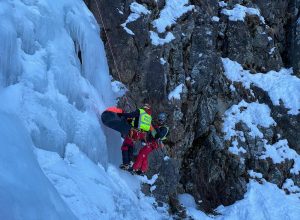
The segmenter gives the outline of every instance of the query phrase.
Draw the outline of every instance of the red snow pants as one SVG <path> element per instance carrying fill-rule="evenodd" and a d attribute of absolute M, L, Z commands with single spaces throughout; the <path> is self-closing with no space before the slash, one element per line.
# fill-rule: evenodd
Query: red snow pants
<path fill-rule="evenodd" d="M 136 170 L 141 170 L 142 172 L 146 172 L 148 169 L 148 157 L 151 152 L 155 149 L 158 148 L 158 145 L 156 141 L 151 141 L 153 142 L 149 142 L 140 150 L 136 160 L 133 166 L 133 169 Z"/>

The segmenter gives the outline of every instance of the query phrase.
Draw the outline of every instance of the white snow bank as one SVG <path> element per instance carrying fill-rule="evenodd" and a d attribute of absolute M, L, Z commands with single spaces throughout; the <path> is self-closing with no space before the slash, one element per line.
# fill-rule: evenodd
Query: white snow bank
<path fill-rule="evenodd" d="M 189 0 L 166 0 L 166 4 L 164 8 L 162 9 L 160 13 L 160 17 L 152 22 L 153 26 L 156 28 L 159 33 L 162 33 L 166 31 L 166 28 L 176 23 L 176 20 L 186 13 L 193 10 L 195 6 L 191 5 L 187 5 L 189 4 Z"/>
<path fill-rule="evenodd" d="M 4 113 L 0 111 L 0 167 L 0 219 L 13 219 L 17 220 L 26 219 L 45 219 L 46 217 L 49 219 L 75 219 L 75 217 L 68 207 L 64 203 L 55 189 L 44 175 L 37 162 L 32 150 L 33 144 L 26 129 L 18 118 L 10 114 Z"/>
<path fill-rule="evenodd" d="M 131 14 L 129 16 L 126 21 L 122 24 L 121 25 L 127 33 L 131 35 L 135 35 L 130 29 L 126 27 L 127 24 L 135 21 L 141 17 L 141 15 L 145 15 L 150 14 L 150 11 L 144 6 L 136 2 L 132 2 L 130 5 Z"/>
<path fill-rule="evenodd" d="M 189 194 L 185 193 L 186 194 L 182 194 L 178 195 L 179 202 L 186 208 L 187 214 L 188 215 L 192 217 L 194 219 L 204 220 L 208 219 L 212 219 L 203 212 L 197 209 L 197 205 L 193 196 Z"/>
<path fill-rule="evenodd" d="M 259 157 L 262 159 L 271 158 L 274 164 L 275 163 L 281 163 L 285 161 L 286 159 L 289 160 L 294 160 L 294 164 L 293 167 L 290 172 L 295 174 L 299 174 L 300 170 L 300 157 L 295 150 L 294 150 L 290 148 L 286 139 L 282 140 L 281 140 L 276 143 L 272 145 L 267 144 L 265 140 L 265 146 L 264 146 L 266 150 L 262 156 Z"/>
<path fill-rule="evenodd" d="M 234 136 L 243 138 L 243 134 L 240 132 L 235 130 L 235 125 L 239 122 L 243 122 L 249 127 L 250 131 L 250 135 L 260 137 L 262 138 L 263 136 L 262 132 L 260 132 L 257 126 L 261 126 L 267 128 L 271 126 L 276 124 L 272 117 L 270 115 L 270 110 L 268 106 L 264 104 L 254 103 L 248 103 L 243 100 L 238 104 L 234 105 L 225 112 L 224 115 L 223 131 L 225 134 L 225 140 L 229 140 Z"/>
<path fill-rule="evenodd" d="M 166 36 L 164 37 L 166 38 L 160 38 L 156 32 L 150 31 L 150 35 L 151 43 L 156 46 L 163 45 L 170 42 L 175 39 L 174 35 L 170 32 L 168 32 Z"/>
<path fill-rule="evenodd" d="M 104 166 L 94 164 L 80 151 L 76 145 L 72 144 L 67 144 L 65 157 L 63 160 L 58 154 L 38 149 L 36 151 L 40 165 L 45 173 L 61 195 L 63 199 L 69 207 L 75 214 L 78 219 L 88 219 L 86 220 L 100 219 L 168 219 L 168 215 L 166 210 L 157 211 L 152 204 L 156 204 L 154 199 L 150 197 L 146 197 L 140 190 L 140 182 L 139 177 L 134 176 L 111 165 L 110 164 L 105 172 Z"/>
<path fill-rule="evenodd" d="M 261 15 L 259 10 L 254 8 L 250 8 L 243 6 L 239 4 L 236 4 L 233 9 L 229 10 L 230 9 L 222 9 L 221 13 L 225 14 L 225 15 L 229 16 L 229 20 L 234 21 L 244 21 L 246 14 L 253 15 L 257 15 L 260 19 L 260 20 L 264 25 L 265 21 L 265 20 Z"/>
<path fill-rule="evenodd" d="M 238 220 L 243 219 L 252 220 L 275 219 L 298 219 L 300 215 L 300 200 L 295 197 L 286 195 L 284 192 L 275 185 L 267 182 L 260 184 L 253 180 L 249 182 L 247 192 L 244 196 L 244 199 L 230 206 L 226 207 L 221 206 L 217 208 L 217 211 L 221 213 L 223 216 L 216 219 L 223 219 Z"/>
<path fill-rule="evenodd" d="M 286 195 L 283 190 L 279 189 L 275 184 L 269 183 L 264 181 L 264 183 L 260 184 L 254 180 L 250 180 L 247 186 L 247 191 L 242 200 L 238 201 L 232 205 L 226 207 L 220 206 L 215 210 L 221 215 L 215 216 L 208 216 L 201 211 L 196 209 L 197 206 L 194 199 L 191 195 L 187 194 L 179 195 L 179 199 L 181 203 L 185 206 L 187 210 L 187 214 L 191 216 L 194 220 L 213 220 L 211 219 L 220 220 L 238 220 L 242 219 L 249 220 L 259 220 L 272 219 L 276 220 L 287 219 L 297 220 L 300 215 L 300 200 L 296 196 L 290 195 Z"/>
<path fill-rule="evenodd" d="M 272 101 L 274 105 L 280 105 L 280 101 L 282 101 L 285 107 L 289 109 L 288 113 L 295 115 L 299 114 L 300 110 L 300 79 L 297 77 L 292 75 L 293 72 L 292 69 L 286 69 L 282 68 L 279 72 L 271 71 L 265 74 L 262 73 L 252 74 L 247 70 L 243 70 L 242 66 L 238 63 L 227 58 L 222 59 L 227 78 L 235 82 L 241 82 L 245 88 L 250 89 L 250 85 L 253 84 L 267 92 Z"/>
<path fill-rule="evenodd" d="M 286 179 L 286 180 L 283 185 L 282 188 L 287 190 L 291 193 L 299 193 L 300 196 L 300 189 L 297 185 L 296 187 L 292 179 Z"/>
<path fill-rule="evenodd" d="M 183 85 L 182 83 L 178 85 L 174 90 L 169 93 L 168 98 L 169 100 L 176 99 L 180 100 L 181 98 L 180 96 L 183 91 L 184 85 L 184 83 Z"/>

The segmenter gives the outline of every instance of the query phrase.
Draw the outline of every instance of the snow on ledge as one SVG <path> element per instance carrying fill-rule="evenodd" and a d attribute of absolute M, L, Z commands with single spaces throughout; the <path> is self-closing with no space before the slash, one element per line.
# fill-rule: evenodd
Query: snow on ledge
<path fill-rule="evenodd" d="M 268 106 L 264 104 L 254 103 L 248 103 L 243 100 L 238 104 L 234 105 L 225 112 L 224 115 L 223 131 L 225 134 L 225 140 L 229 140 L 234 136 L 243 138 L 243 134 L 235 130 L 235 125 L 239 122 L 243 122 L 249 127 L 250 131 L 250 135 L 254 137 L 263 137 L 262 133 L 257 126 L 261 126 L 267 128 L 271 126 L 277 124 L 270 115 L 270 110 Z"/>
<path fill-rule="evenodd" d="M 256 179 L 254 178 L 262 179 L 263 177 L 264 176 L 260 173 L 256 172 L 252 170 L 248 170 L 248 173 L 250 177 Z"/>
<path fill-rule="evenodd" d="M 247 151 L 242 147 L 238 147 L 238 143 L 235 139 L 232 143 L 232 145 L 233 146 L 229 147 L 228 151 L 232 153 L 232 154 L 239 155 L 241 153 L 246 153 Z"/>
<path fill-rule="evenodd" d="M 244 21 L 246 14 L 253 15 L 257 15 L 260 19 L 260 21 L 264 24 L 265 24 L 265 20 L 261 15 L 259 10 L 254 8 L 250 8 L 243 6 L 239 4 L 236 4 L 233 9 L 229 10 L 230 9 L 222 9 L 221 13 L 226 15 L 229 16 L 229 20 L 234 21 Z"/>
<path fill-rule="evenodd" d="M 181 84 L 177 86 L 174 90 L 169 93 L 168 98 L 169 100 L 176 99 L 180 100 L 180 95 L 183 91 L 183 89 L 184 85 L 182 84 Z"/>
<path fill-rule="evenodd" d="M 225 74 L 227 78 L 234 82 L 241 82 L 245 88 L 250 89 L 250 85 L 253 84 L 267 92 L 272 101 L 274 105 L 280 105 L 280 100 L 284 103 L 285 108 L 289 109 L 288 113 L 294 115 L 300 114 L 300 79 L 297 77 L 292 75 L 293 71 L 292 68 L 288 69 L 282 68 L 279 72 L 271 71 L 265 74 L 261 73 L 251 74 L 248 70 L 244 70 L 240 64 L 227 58 L 222 58 L 223 65 L 225 70 Z"/>
<path fill-rule="evenodd" d="M 162 33 L 166 31 L 166 28 L 176 23 L 176 20 L 189 11 L 193 10 L 195 6 L 191 5 L 187 5 L 189 2 L 189 0 L 166 0 L 166 4 L 164 8 L 165 9 L 162 9 L 160 13 L 160 17 L 152 22 L 153 26 L 156 28 L 159 33 Z"/>
<path fill-rule="evenodd" d="M 135 35 L 130 29 L 126 27 L 127 24 L 135 21 L 139 18 L 140 18 L 142 14 L 145 15 L 150 14 L 150 12 L 146 7 L 142 5 L 137 3 L 138 2 L 132 2 L 130 5 L 130 9 L 132 13 L 129 16 L 126 21 L 122 24 L 121 25 L 127 33 L 131 35 Z"/>
<path fill-rule="evenodd" d="M 260 158 L 261 159 L 271 158 L 273 162 L 273 163 L 278 164 L 283 162 L 287 159 L 288 160 L 294 160 L 294 164 L 292 170 L 291 168 L 290 172 L 297 175 L 300 171 L 300 157 L 295 150 L 294 150 L 290 148 L 286 139 L 282 140 L 280 140 L 274 144 L 272 145 L 266 143 L 266 140 L 265 143 L 265 147 L 266 151 L 264 153 Z"/>
<path fill-rule="evenodd" d="M 151 43 L 156 46 L 163 45 L 170 42 L 175 39 L 174 35 L 170 32 L 168 32 L 165 38 L 160 38 L 156 32 L 150 31 L 150 35 Z"/>
<path fill-rule="evenodd" d="M 294 184 L 293 180 L 291 179 L 286 179 L 286 180 L 283 185 L 282 188 L 287 190 L 291 193 L 300 193 L 300 188 Z"/>

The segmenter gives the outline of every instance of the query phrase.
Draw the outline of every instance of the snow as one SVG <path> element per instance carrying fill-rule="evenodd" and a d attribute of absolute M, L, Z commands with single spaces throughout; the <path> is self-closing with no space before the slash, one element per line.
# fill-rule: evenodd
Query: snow
<path fill-rule="evenodd" d="M 274 52 L 276 48 L 274 47 L 270 49 L 269 53 L 271 56 Z"/>
<path fill-rule="evenodd" d="M 248 188 L 243 200 L 239 201 L 232 205 L 227 207 L 218 206 L 217 210 L 222 216 L 216 219 L 228 219 L 233 220 L 246 219 L 250 220 L 277 219 L 298 219 L 300 215 L 300 199 L 290 196 L 288 196 L 274 184 L 266 182 L 261 184 L 251 179 L 249 185 L 248 183 Z"/>
<path fill-rule="evenodd" d="M 238 63 L 227 58 L 222 58 L 223 63 L 225 71 L 227 78 L 234 82 L 241 82 L 245 88 L 250 89 L 250 85 L 252 84 L 262 89 L 267 92 L 272 101 L 274 105 L 280 105 L 281 100 L 285 108 L 289 109 L 288 113 L 294 115 L 299 114 L 300 108 L 300 96 L 297 94 L 300 94 L 300 79 L 297 77 L 292 75 L 293 72 L 291 68 L 289 69 L 282 68 L 279 72 L 271 71 L 265 74 L 261 73 L 252 74 L 247 70 L 243 70 L 242 66 Z"/>
<path fill-rule="evenodd" d="M 166 161 L 170 160 L 170 157 L 169 156 L 165 156 L 164 159 L 164 161 Z"/>
<path fill-rule="evenodd" d="M 267 128 L 271 126 L 276 124 L 272 117 L 270 115 L 270 110 L 268 106 L 264 104 L 254 103 L 248 103 L 243 100 L 240 103 L 229 108 L 224 114 L 223 132 L 225 133 L 225 140 L 229 140 L 233 137 L 243 137 L 243 134 L 235 130 L 235 125 L 239 122 L 243 122 L 248 126 L 250 130 L 249 134 L 254 137 L 263 137 L 262 133 L 257 126 L 261 126 Z"/>
<path fill-rule="evenodd" d="M 211 219 L 220 220 L 236 220 L 245 219 L 250 220 L 279 219 L 290 219 L 297 220 L 300 215 L 300 200 L 295 196 L 291 195 L 287 195 L 280 189 L 274 184 L 265 181 L 261 184 L 254 180 L 250 180 L 247 186 L 247 191 L 242 200 L 238 201 L 232 205 L 226 207 L 220 206 L 215 210 L 221 215 L 213 216 L 209 216 L 201 211 L 196 209 L 197 206 L 194 199 L 191 195 L 187 194 L 179 195 L 179 199 L 181 203 L 185 206 L 187 210 L 187 214 L 196 220 L 213 220 Z"/>
<path fill-rule="evenodd" d="M 0 97 L 3 101 L 0 107 L 4 112 L 9 112 L 19 117 L 29 133 L 35 146 L 41 148 L 57 152 L 63 155 L 67 141 L 75 143 L 92 159 L 103 164 L 107 163 L 106 139 L 97 119 L 94 109 L 101 111 L 108 105 L 113 105 L 115 96 L 111 89 L 110 78 L 103 44 L 99 37 L 99 28 L 93 16 L 86 8 L 83 2 L 63 1 L 35 1 L 25 4 L 21 1 L 15 0 L 8 2 L 1 2 L 0 7 L 6 7 L 5 12 L 1 13 L 1 18 L 5 17 L 7 28 L 15 31 L 17 35 L 1 36 L 1 42 L 5 42 L 9 39 L 16 42 L 18 59 L 14 56 L 15 51 L 7 50 L 2 52 L 4 57 L 14 57 L 14 63 L 8 62 L 2 63 L 0 73 L 11 70 L 10 77 L 0 74 L 7 82 L 1 82 L 2 89 Z M 82 64 L 77 55 L 79 50 L 81 51 Z M 20 66 L 20 71 L 15 70 L 14 66 Z M 11 11 L 15 12 L 7 15 Z"/>
<path fill-rule="evenodd" d="M 97 117 L 106 107 L 116 104 L 116 99 L 123 92 L 122 85 L 116 81 L 111 84 L 103 42 L 101 41 L 97 22 L 82 1 L 64 0 L 49 0 L 29 1 L 14 0 L 0 2 L 0 40 L 3 44 L 0 49 L 0 143 L 1 153 L 0 168 L 1 172 L 0 185 L 0 219 L 76 219 L 92 219 L 96 216 L 119 216 L 114 219 L 146 218 L 149 213 L 155 219 L 160 219 L 164 214 L 158 213 L 153 207 L 154 199 L 145 197 L 140 193 L 140 179 L 121 172 L 110 163 L 119 164 L 121 139 L 119 134 L 115 134 L 102 127 Z M 40 164 L 33 153 L 35 148 Z M 156 182 L 146 178 L 144 181 Z M 40 168 L 41 164 L 44 174 Z"/>
<path fill-rule="evenodd" d="M 264 159 L 268 158 L 268 157 L 272 159 L 273 163 L 278 163 L 278 164 L 283 162 L 287 159 L 288 160 L 294 160 L 294 164 L 293 167 L 290 172 L 297 175 L 300 171 L 300 157 L 295 150 L 294 150 L 290 148 L 286 139 L 282 140 L 280 140 L 274 144 L 273 145 L 267 144 L 265 141 L 265 146 L 264 146 L 266 150 L 260 158 L 260 159 Z"/>
<path fill-rule="evenodd" d="M 115 80 L 111 82 L 112 90 L 117 97 L 121 97 L 128 91 L 125 85 L 119 81 L 117 81 Z"/>
<path fill-rule="evenodd" d="M 299 187 L 294 185 L 294 183 L 292 179 L 286 179 L 286 180 L 283 185 L 282 188 L 287 190 L 291 193 L 300 193 L 300 189 Z"/>
<path fill-rule="evenodd" d="M 102 165 L 97 165 L 89 160 L 79 149 L 75 144 L 67 144 L 66 151 L 64 159 L 60 157 L 57 153 L 36 149 L 37 156 L 43 170 L 62 197 L 65 202 L 79 219 L 156 219 L 162 219 L 164 215 L 168 220 L 166 209 L 159 212 L 152 205 L 156 204 L 153 198 L 147 197 L 141 193 L 140 186 L 141 181 L 138 176 L 134 176 L 111 165 L 109 165 L 106 171 Z M 153 184 L 158 176 L 154 176 L 153 180 L 148 180 Z"/>
<path fill-rule="evenodd" d="M 127 24 L 135 21 L 141 17 L 143 15 L 151 14 L 150 13 L 150 11 L 144 6 L 136 2 L 132 2 L 130 5 L 131 14 L 128 17 L 126 21 L 122 24 L 121 25 L 127 33 L 131 35 L 135 35 L 130 29 L 126 27 Z"/>
<path fill-rule="evenodd" d="M 215 22 L 219 22 L 220 18 L 217 16 L 213 16 L 211 20 Z"/>
<path fill-rule="evenodd" d="M 197 209 L 197 205 L 193 196 L 189 194 L 185 193 L 186 194 L 182 194 L 178 195 L 179 202 L 185 207 L 186 207 L 187 214 L 193 218 L 194 219 L 201 219 L 205 220 L 206 219 L 210 219 L 206 214 L 202 212 Z"/>
<path fill-rule="evenodd" d="M 160 63 L 163 65 L 167 63 L 167 62 L 164 58 L 160 58 Z"/>
<path fill-rule="evenodd" d="M 184 84 L 179 84 L 174 90 L 169 93 L 168 98 L 169 100 L 176 99 L 180 100 L 181 97 L 180 96 L 181 93 L 183 92 Z"/>
<path fill-rule="evenodd" d="M 249 170 L 248 173 L 251 178 L 255 178 L 262 179 L 263 177 L 264 176 L 260 173 L 252 171 L 254 170 Z"/>
<path fill-rule="evenodd" d="M 259 10 L 254 8 L 250 8 L 243 6 L 239 4 L 236 4 L 233 9 L 229 10 L 230 9 L 222 9 L 221 13 L 225 14 L 225 15 L 229 16 L 229 20 L 234 21 L 244 21 L 246 14 L 253 15 L 257 15 L 260 19 L 260 20 L 264 25 L 265 21 L 264 19 L 261 15 Z"/>
<path fill-rule="evenodd" d="M 162 33 L 166 31 L 166 28 L 176 23 L 176 20 L 186 13 L 193 10 L 195 6 L 191 5 L 187 5 L 189 4 L 189 0 L 166 0 L 166 3 L 164 8 L 160 11 L 160 15 L 158 19 L 155 19 L 152 23 L 159 33 Z"/>
<path fill-rule="evenodd" d="M 226 7 L 228 4 L 226 2 L 222 1 L 220 1 L 219 4 L 220 7 Z"/>
<path fill-rule="evenodd" d="M 29 135 L 26 129 L 22 124 L 19 118 L 12 114 L 6 113 L 0 110 L 0 152 L 1 150 L 0 159 L 0 219 L 43 219 L 47 216 L 48 219 L 75 219 L 75 217 L 70 210 L 64 203 L 55 189 L 43 174 L 36 160 L 32 150 L 33 144 Z"/>
<path fill-rule="evenodd" d="M 151 43 L 156 46 L 163 45 L 170 42 L 175 39 L 174 35 L 170 32 L 167 32 L 166 37 L 164 38 L 160 38 L 156 32 L 150 31 L 150 35 Z"/>
<path fill-rule="evenodd" d="M 238 147 L 238 143 L 235 139 L 232 143 L 233 146 L 229 147 L 228 151 L 229 149 L 229 153 L 230 151 L 232 154 L 239 155 L 241 153 L 246 153 L 247 151 L 242 147 Z"/>

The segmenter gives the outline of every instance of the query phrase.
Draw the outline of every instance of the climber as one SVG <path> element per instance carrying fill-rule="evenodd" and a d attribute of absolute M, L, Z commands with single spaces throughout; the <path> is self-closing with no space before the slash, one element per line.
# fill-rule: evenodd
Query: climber
<path fill-rule="evenodd" d="M 163 143 L 167 138 L 167 136 L 169 132 L 169 128 L 165 125 L 166 123 L 167 117 L 166 113 L 162 113 L 164 112 L 158 114 L 158 125 L 154 127 L 154 128 L 147 139 L 147 142 L 145 146 L 140 150 L 136 160 L 131 170 L 132 170 L 133 174 L 144 175 L 144 174 L 148 169 L 148 157 L 151 152 L 156 149 L 164 146 Z"/>
<path fill-rule="evenodd" d="M 124 113 L 122 109 L 114 107 L 111 107 L 107 109 L 102 113 L 101 117 L 103 124 L 121 133 L 121 134 L 124 139 L 121 149 L 122 151 L 122 158 L 123 162 L 119 167 L 123 169 L 128 169 L 130 166 L 130 161 L 132 164 L 133 156 L 133 149 L 134 141 L 139 140 L 144 140 L 146 137 L 146 132 L 150 131 L 152 118 L 151 115 L 151 107 L 149 104 L 145 104 L 142 108 L 136 110 L 136 111 L 128 113 Z"/>
<path fill-rule="evenodd" d="M 136 111 L 129 113 L 123 113 L 119 114 L 120 116 L 125 118 L 127 120 L 132 120 L 131 123 L 132 128 L 131 129 L 129 133 L 124 139 L 123 143 L 121 147 L 122 153 L 122 163 L 120 166 L 121 169 L 127 170 L 132 166 L 133 162 L 133 157 L 134 141 L 138 140 L 142 140 L 145 141 L 147 132 L 150 131 L 151 127 L 152 118 L 151 114 L 152 114 L 151 106 L 148 104 L 143 104 L 145 105 L 141 108 L 136 110 Z"/>
<path fill-rule="evenodd" d="M 101 115 L 101 119 L 104 125 L 105 125 L 110 128 L 119 132 L 120 132 L 123 137 L 126 137 L 129 133 L 132 126 L 123 118 L 118 115 L 124 112 L 123 111 L 123 110 L 119 108 L 115 107 L 108 107 Z"/>

